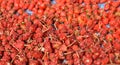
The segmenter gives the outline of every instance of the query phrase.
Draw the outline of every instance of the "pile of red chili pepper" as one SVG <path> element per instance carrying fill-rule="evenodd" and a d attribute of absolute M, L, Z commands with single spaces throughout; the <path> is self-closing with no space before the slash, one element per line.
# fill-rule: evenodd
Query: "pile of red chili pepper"
<path fill-rule="evenodd" d="M 0 0 L 0 65 L 103 65 L 110 64 L 120 64 L 120 0 L 57 0 L 53 2 L 49 0 Z"/>

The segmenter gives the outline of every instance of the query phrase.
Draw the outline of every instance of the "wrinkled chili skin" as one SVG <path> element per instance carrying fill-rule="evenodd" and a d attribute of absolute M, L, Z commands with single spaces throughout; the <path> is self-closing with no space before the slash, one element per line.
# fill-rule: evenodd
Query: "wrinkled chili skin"
<path fill-rule="evenodd" d="M 116 64 L 120 65 L 120 0 L 68 0 L 0 0 L 0 65 L 99 65 Z"/>

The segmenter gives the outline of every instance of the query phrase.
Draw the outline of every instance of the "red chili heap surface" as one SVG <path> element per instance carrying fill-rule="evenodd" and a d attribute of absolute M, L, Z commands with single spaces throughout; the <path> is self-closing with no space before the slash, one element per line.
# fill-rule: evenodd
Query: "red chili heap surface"
<path fill-rule="evenodd" d="M 120 0 L 57 0 L 52 4 L 50 0 L 0 0 L 0 65 L 101 65 L 112 64 L 116 64 L 120 65 Z"/>

